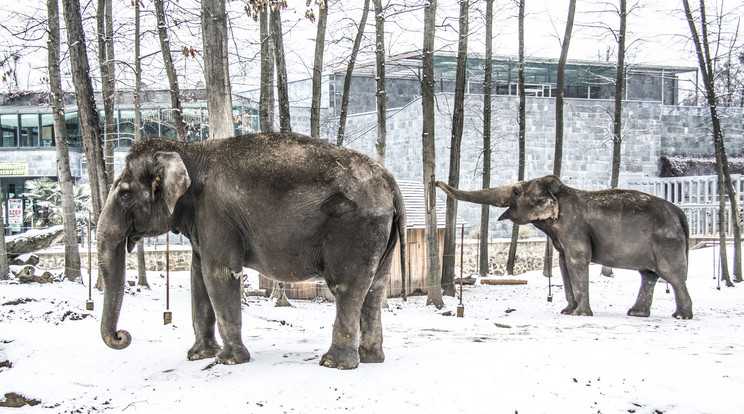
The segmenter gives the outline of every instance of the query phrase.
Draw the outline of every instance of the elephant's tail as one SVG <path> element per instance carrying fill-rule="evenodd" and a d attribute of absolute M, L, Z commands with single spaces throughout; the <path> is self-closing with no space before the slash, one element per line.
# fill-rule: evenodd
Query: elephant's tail
<path fill-rule="evenodd" d="M 401 278 L 402 285 L 401 294 L 403 301 L 407 299 L 406 287 L 407 271 L 407 236 L 406 213 L 405 205 L 402 194 L 396 182 L 394 185 L 394 205 L 395 209 L 394 222 L 394 226 L 397 226 L 397 230 L 400 247 L 400 256 Z"/>

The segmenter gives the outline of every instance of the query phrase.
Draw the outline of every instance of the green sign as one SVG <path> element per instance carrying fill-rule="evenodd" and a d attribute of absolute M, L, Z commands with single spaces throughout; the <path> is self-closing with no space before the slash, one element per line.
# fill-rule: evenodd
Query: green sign
<path fill-rule="evenodd" d="M 28 175 L 28 163 L 0 163 L 0 176 L 24 176 Z"/>

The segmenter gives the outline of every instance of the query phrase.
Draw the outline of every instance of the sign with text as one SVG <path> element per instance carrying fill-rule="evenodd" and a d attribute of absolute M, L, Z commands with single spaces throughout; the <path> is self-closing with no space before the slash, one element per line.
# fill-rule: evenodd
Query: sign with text
<path fill-rule="evenodd" d="M 23 199 L 8 199 L 8 224 L 16 231 L 20 231 L 20 229 L 23 224 Z"/>
<path fill-rule="evenodd" d="M 28 176 L 28 163 L 0 163 L 0 177 L 5 176 Z"/>

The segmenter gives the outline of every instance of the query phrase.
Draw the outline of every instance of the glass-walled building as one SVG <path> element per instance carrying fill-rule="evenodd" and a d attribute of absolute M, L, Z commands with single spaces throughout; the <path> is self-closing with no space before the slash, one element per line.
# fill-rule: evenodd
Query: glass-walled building
<path fill-rule="evenodd" d="M 35 206 L 25 194 L 27 181 L 39 178 L 57 179 L 56 137 L 51 106 L 20 97 L 11 100 L 0 95 L 4 104 L 0 106 L 0 188 L 3 200 L 2 216 L 6 234 L 15 234 L 26 230 L 33 225 L 26 213 Z M 176 134 L 168 91 L 147 91 L 141 110 L 142 136 L 160 136 L 176 139 Z M 128 149 L 134 143 L 135 127 L 131 92 L 122 91 L 118 93 L 110 139 L 115 143 L 115 166 L 120 167 Z M 65 125 L 70 151 L 70 168 L 76 185 L 85 184 L 88 180 L 79 118 L 76 108 L 68 97 L 65 116 Z M 209 134 L 206 103 L 203 89 L 184 93 L 188 101 L 183 103 L 183 114 L 189 141 L 207 140 Z M 236 136 L 259 130 L 258 110 L 249 98 L 233 95 L 233 113 Z M 103 131 L 104 112 L 99 110 L 99 121 Z"/>

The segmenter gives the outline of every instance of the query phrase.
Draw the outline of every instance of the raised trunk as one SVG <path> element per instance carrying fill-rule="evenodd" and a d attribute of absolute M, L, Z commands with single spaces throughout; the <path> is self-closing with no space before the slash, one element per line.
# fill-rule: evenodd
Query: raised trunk
<path fill-rule="evenodd" d="M 437 181 L 436 185 L 443 189 L 447 195 L 455 199 L 474 203 L 490 205 L 500 207 L 507 207 L 513 186 L 504 186 L 472 191 L 464 191 L 456 189 L 440 181 Z"/>
<path fill-rule="evenodd" d="M 100 222 L 97 229 L 97 245 L 99 265 L 99 274 L 102 278 L 104 285 L 104 301 L 101 320 L 101 336 L 106 345 L 114 349 L 124 349 L 131 343 L 131 335 L 126 331 L 117 329 L 118 320 L 124 293 L 125 283 L 125 254 L 126 236 L 119 231 L 119 226 L 114 222 L 116 215 L 108 204 L 101 215 Z"/>

